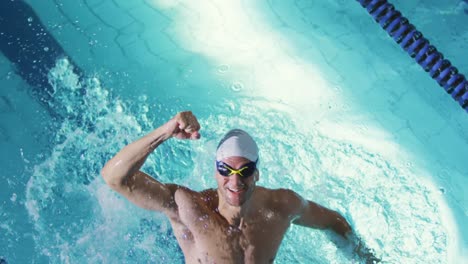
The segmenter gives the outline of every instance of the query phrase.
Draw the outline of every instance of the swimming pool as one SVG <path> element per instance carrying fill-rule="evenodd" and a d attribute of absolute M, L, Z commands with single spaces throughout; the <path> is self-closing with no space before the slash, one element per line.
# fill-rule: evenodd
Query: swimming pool
<path fill-rule="evenodd" d="M 59 60 L 49 75 L 56 92 L 48 107 L 27 92 L 32 88 L 15 74 L 15 68 L 0 55 L 1 160 L 0 257 L 11 263 L 180 263 L 184 260 L 164 216 L 135 208 L 107 187 L 99 175 L 103 163 L 121 147 L 164 122 L 178 111 L 191 109 L 202 122 L 202 140 L 198 142 L 167 142 L 146 162 L 145 171 L 162 181 L 186 185 L 196 190 L 216 186 L 212 176 L 214 149 L 222 134 L 235 125 L 250 131 L 258 141 L 260 149 L 260 184 L 272 188 L 289 187 L 308 198 L 341 212 L 370 246 L 389 263 L 464 263 L 468 257 L 468 199 L 465 193 L 468 188 L 468 125 L 466 113 L 455 103 L 375 24 L 358 3 L 351 1 L 191 1 L 57 0 L 45 2 L 28 1 L 52 34 L 84 73 L 78 76 L 67 59 Z M 463 1 L 391 1 L 464 73 L 468 73 L 466 15 L 468 5 Z M 294 226 L 287 235 L 277 256 L 276 263 L 340 263 L 353 262 L 322 232 Z M 164 157 L 164 163 L 158 164 L 155 157 Z"/>

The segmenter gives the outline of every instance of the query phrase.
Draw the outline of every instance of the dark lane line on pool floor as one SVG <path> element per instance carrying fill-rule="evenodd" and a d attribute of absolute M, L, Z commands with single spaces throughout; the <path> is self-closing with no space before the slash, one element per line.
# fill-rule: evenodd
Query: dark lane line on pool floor
<path fill-rule="evenodd" d="M 28 4 L 21 0 L 15 1 L 2 1 L 0 5 L 0 50 L 4 55 L 14 66 L 17 74 L 32 87 L 31 95 L 36 99 L 50 111 L 53 116 L 55 116 L 48 103 L 52 99 L 53 88 L 49 82 L 48 77 L 49 70 L 55 66 L 57 59 L 67 57 L 72 64 L 77 75 L 81 77 L 82 70 L 77 66 L 64 50 L 58 42 L 46 28 L 32 8 Z"/>

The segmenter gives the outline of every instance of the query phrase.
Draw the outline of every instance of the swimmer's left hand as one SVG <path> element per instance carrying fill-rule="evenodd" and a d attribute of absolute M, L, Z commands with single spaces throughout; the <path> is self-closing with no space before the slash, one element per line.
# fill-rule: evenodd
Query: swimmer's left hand
<path fill-rule="evenodd" d="M 352 232 L 346 234 L 346 239 L 351 243 L 353 248 L 353 252 L 357 254 L 361 259 L 365 260 L 365 263 L 373 264 L 376 263 L 381 263 L 381 259 L 375 256 L 375 254 L 374 250 L 370 249 L 361 239 Z"/>

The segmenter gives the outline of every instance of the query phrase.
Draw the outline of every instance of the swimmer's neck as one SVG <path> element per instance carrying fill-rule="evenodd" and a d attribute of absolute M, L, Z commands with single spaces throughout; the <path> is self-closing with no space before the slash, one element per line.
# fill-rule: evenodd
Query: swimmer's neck
<path fill-rule="evenodd" d="M 252 199 L 250 199 L 240 206 L 233 206 L 226 202 L 222 196 L 218 194 L 218 211 L 221 216 L 228 222 L 228 224 L 234 227 L 241 228 L 243 223 L 248 216 L 252 208 Z"/>

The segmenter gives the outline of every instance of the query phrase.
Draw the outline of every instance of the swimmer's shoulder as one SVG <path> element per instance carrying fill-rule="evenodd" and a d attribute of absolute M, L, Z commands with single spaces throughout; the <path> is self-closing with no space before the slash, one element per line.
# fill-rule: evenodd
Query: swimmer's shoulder
<path fill-rule="evenodd" d="M 208 189 L 200 191 L 196 191 L 186 187 L 182 186 L 178 186 L 177 190 L 175 192 L 174 196 L 179 196 L 178 202 L 176 203 L 191 204 L 195 203 L 206 206 L 210 206 L 215 200 L 217 204 L 217 194 L 216 189 Z"/>
<path fill-rule="evenodd" d="M 262 187 L 258 187 L 259 196 L 263 197 L 265 205 L 275 210 L 276 211 L 280 211 L 286 214 L 296 214 L 298 210 L 302 207 L 303 198 L 294 191 L 290 189 L 281 188 L 277 189 L 271 189 Z"/>
<path fill-rule="evenodd" d="M 260 196 L 264 197 L 269 200 L 277 203 L 286 202 L 290 200 L 298 200 L 302 198 L 294 191 L 290 189 L 282 188 L 274 189 L 266 188 L 261 186 L 257 186 L 257 192 L 258 192 Z"/>
<path fill-rule="evenodd" d="M 202 197 L 213 198 L 217 198 L 217 189 L 215 188 L 209 188 L 211 189 L 206 189 L 199 192 L 200 196 Z"/>

